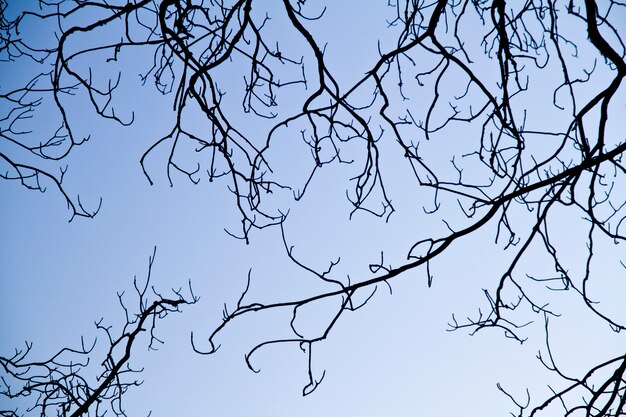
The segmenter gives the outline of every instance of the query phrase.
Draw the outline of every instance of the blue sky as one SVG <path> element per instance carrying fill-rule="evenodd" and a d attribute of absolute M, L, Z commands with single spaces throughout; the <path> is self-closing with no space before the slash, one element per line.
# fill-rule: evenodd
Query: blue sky
<path fill-rule="evenodd" d="M 87 209 L 103 204 L 94 219 L 71 218 L 62 197 L 51 188 L 45 193 L 27 190 L 16 182 L 0 181 L 0 292 L 5 295 L 0 307 L 0 352 L 6 354 L 26 341 L 34 342 L 33 358 L 45 357 L 63 347 L 79 345 L 81 336 L 105 342 L 92 323 L 101 318 L 115 327 L 124 324 L 116 293 L 124 290 L 130 306 L 133 302 L 132 279 L 144 279 L 152 249 L 157 248 L 151 283 L 162 292 L 191 283 L 201 301 L 158 323 L 157 333 L 166 343 L 157 351 L 147 352 L 147 342 L 137 345 L 132 363 L 143 370 L 143 385 L 130 390 L 124 398 L 128 415 L 187 416 L 312 416 L 322 414 L 356 416 L 500 416 L 514 410 L 513 403 L 495 388 L 498 383 L 523 399 L 528 388 L 534 401 L 549 396 L 548 384 L 562 388 L 564 383 L 543 367 L 535 355 L 544 350 L 543 315 L 524 310 L 516 318 L 534 322 L 520 332 L 529 339 L 522 345 L 505 337 L 501 331 L 487 330 L 470 337 L 467 331 L 448 332 L 452 314 L 461 320 L 488 306 L 482 289 L 493 290 L 514 253 L 494 241 L 494 223 L 452 245 L 432 266 L 433 284 L 429 289 L 424 268 L 406 272 L 391 282 L 393 294 L 382 284 L 366 307 L 343 315 L 326 340 L 313 346 L 315 377 L 326 371 L 324 381 L 311 396 L 300 396 L 307 379 L 306 357 L 296 345 L 273 346 L 260 350 L 251 360 L 261 373 L 249 372 L 243 356 L 258 343 L 288 332 L 289 312 L 264 312 L 233 321 L 217 339 L 222 348 L 212 356 L 195 355 L 188 340 L 191 330 L 201 342 L 220 322 L 224 302 L 232 309 L 251 271 L 250 299 L 268 302 L 306 296 L 326 288 L 287 259 L 277 226 L 252 233 L 250 245 L 229 236 L 223 229 L 237 230 L 240 219 L 225 180 L 195 184 L 176 174 L 171 188 L 165 174 L 166 150 L 156 152 L 146 163 L 155 184 L 150 186 L 138 163 L 143 153 L 172 124 L 171 96 L 159 96 L 150 85 L 139 87 L 136 79 L 150 54 L 130 53 L 122 58 L 124 92 L 115 101 L 122 115 L 134 112 L 135 122 L 128 128 L 101 120 L 77 97 L 67 99 L 75 132 L 92 136 L 64 161 L 69 167 L 63 184 L 73 198 L 76 194 Z M 321 170 L 301 201 L 293 203 L 288 192 L 267 203 L 290 211 L 284 230 L 298 260 L 321 271 L 341 255 L 336 275 L 357 280 L 371 276 L 367 267 L 385 252 L 385 263 L 401 264 L 413 241 L 448 230 L 439 218 L 447 218 L 455 228 L 465 224 L 454 201 L 430 217 L 421 208 L 432 205 L 432 195 L 418 187 L 392 138 L 382 137 L 381 146 L 388 190 L 397 209 L 388 222 L 359 212 L 349 220 L 350 206 L 345 197 L 355 165 L 330 165 Z M 376 45 L 393 46 L 393 31 L 382 17 L 394 11 L 385 7 L 344 2 L 330 6 L 322 20 L 309 23 L 325 48 L 327 60 L 341 85 L 355 83 L 376 60 Z M 623 353 L 624 337 L 588 313 L 574 292 L 553 292 L 531 282 L 529 293 L 548 302 L 563 315 L 550 319 L 553 346 L 565 369 L 575 374 L 612 355 Z M 623 318 L 624 275 L 619 248 L 600 244 L 601 258 L 613 261 L 594 265 L 594 293 L 612 314 Z M 287 183 L 301 184 L 311 160 L 295 129 L 277 134 L 269 160 Z M 575 274 L 584 250 L 585 222 L 578 213 L 556 212 L 552 221 L 554 237 Z M 570 120 L 552 108 L 543 112 L 543 103 L 555 81 L 545 72 L 532 70 L 533 93 L 519 102 L 536 126 L 559 126 Z M 449 157 L 472 145 L 473 128 L 454 127 L 435 141 L 422 143 L 424 154 L 441 161 L 441 173 L 450 172 Z M 242 84 L 238 74 L 218 74 L 228 93 L 224 102 L 235 110 L 241 101 L 235 86 Z M 532 248 L 520 270 L 545 274 L 550 265 L 539 248 Z M 299 315 L 303 328 L 316 329 L 329 313 L 323 303 Z M 303 46 L 293 34 L 284 33 L 279 22 L 266 30 L 281 40 L 281 48 L 296 51 Z M 12 77 L 36 68 L 19 62 L 2 64 L 2 85 L 10 83 Z M 304 90 L 296 85 L 282 97 L 286 115 L 303 100 Z M 407 87 L 414 96 L 409 107 L 417 114 L 425 110 L 425 87 Z M 524 237 L 533 215 L 517 207 L 511 218 Z M 465 87 L 458 74 L 451 73 L 441 91 L 449 96 Z M 553 146 L 549 136 L 529 143 L 538 156 Z M 51 130 L 45 113 L 28 124 L 34 132 Z M 484 56 L 476 56 L 478 71 L 487 75 L 493 70 Z M 188 124 L 201 132 L 207 125 L 190 111 Z M 245 131 L 262 130 L 268 122 L 242 125 Z M 609 128 L 621 142 L 619 118 Z M 98 372 L 99 357 L 94 356 L 90 372 Z M 12 152 L 10 145 L 0 141 L 0 151 Z M 346 155 L 361 155 L 346 144 Z M 234 119 L 249 121 L 244 114 L 234 113 Z M 311 4 L 311 15 L 322 6 Z M 27 33 L 44 34 L 29 26 Z"/>

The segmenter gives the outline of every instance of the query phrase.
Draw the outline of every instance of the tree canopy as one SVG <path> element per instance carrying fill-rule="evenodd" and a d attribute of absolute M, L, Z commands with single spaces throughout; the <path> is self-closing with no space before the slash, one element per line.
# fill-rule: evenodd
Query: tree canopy
<path fill-rule="evenodd" d="M 258 275 L 252 263 L 238 295 L 224 294 L 223 317 L 192 333 L 189 344 L 195 354 L 214 355 L 226 330 L 263 312 L 280 314 L 280 333 L 269 330 L 254 341 L 244 361 L 256 373 L 255 356 L 262 351 L 293 345 L 305 354 L 307 380 L 301 391 L 305 397 L 323 386 L 324 372 L 316 368 L 315 348 L 332 337 L 335 325 L 356 310 L 364 310 L 385 292 L 392 293 L 399 279 L 419 280 L 425 295 L 441 281 L 480 293 L 484 301 L 469 312 L 450 306 L 448 329 L 479 336 L 490 331 L 521 345 L 532 337 L 541 341 L 538 359 L 558 384 L 539 395 L 498 388 L 510 400 L 512 415 L 626 416 L 626 356 L 622 348 L 571 369 L 560 364 L 564 349 L 555 349 L 550 326 L 571 311 L 595 324 L 589 338 L 599 345 L 626 328 L 624 257 L 620 251 L 626 214 L 624 112 L 626 4 L 619 1 L 400 1 L 374 5 L 358 2 L 171 0 L 1 2 L 0 173 L 5 182 L 56 196 L 46 204 L 66 203 L 71 223 L 95 221 L 107 207 L 107 198 L 79 198 L 89 190 L 98 193 L 98 186 L 78 182 L 91 163 L 80 156 L 94 141 L 112 141 L 115 155 L 137 155 L 133 168 L 140 169 L 147 187 L 165 185 L 226 199 L 231 210 L 224 216 L 197 205 L 187 208 L 223 222 L 224 238 L 247 244 L 269 239 L 291 266 L 289 279 L 276 281 L 270 272 Z M 145 329 L 150 347 L 161 342 L 156 323 L 169 314 L 203 303 L 193 283 L 168 295 L 151 286 L 152 255 L 146 279 L 135 280 L 135 309 L 127 307 L 129 296 L 118 295 L 127 321 L 120 331 L 96 322 L 107 344 L 102 352 L 86 341 L 79 347 L 69 345 L 45 361 L 31 357 L 31 345 L 0 357 L 3 401 L 10 400 L 1 415 L 126 415 L 121 397 L 135 385 L 132 346 Z M 90 357 L 103 366 L 95 380 L 84 374 Z M 125 171 L 112 171 L 117 181 L 124 181 Z M 260 295 L 253 288 L 264 285 L 271 289 Z M 105 138 L 122 134 L 122 141 Z"/>

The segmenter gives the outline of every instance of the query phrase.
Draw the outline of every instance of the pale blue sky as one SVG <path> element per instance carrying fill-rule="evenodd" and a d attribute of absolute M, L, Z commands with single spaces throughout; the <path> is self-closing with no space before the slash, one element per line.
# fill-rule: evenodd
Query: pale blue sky
<path fill-rule="evenodd" d="M 28 191 L 15 182 L 0 181 L 0 292 L 5 300 L 0 305 L 0 350 L 4 355 L 27 340 L 34 342 L 33 357 L 42 358 L 62 347 L 79 345 L 81 335 L 90 341 L 98 335 L 92 322 L 101 318 L 114 326 L 124 323 L 115 292 L 125 291 L 132 306 L 132 278 L 144 278 L 152 248 L 157 247 L 152 283 L 162 291 L 191 282 L 200 302 L 158 323 L 157 333 L 166 343 L 156 352 L 147 352 L 145 343 L 138 345 L 132 363 L 143 368 L 144 385 L 131 389 L 125 397 L 128 415 L 177 416 L 316 416 L 320 415 L 371 416 L 501 416 L 515 410 L 512 403 L 495 388 L 498 382 L 523 400 L 527 386 L 534 400 L 549 396 L 547 385 L 564 386 L 534 358 L 543 345 L 543 316 L 520 312 L 535 322 L 522 332 L 530 339 L 522 345 L 491 329 L 470 337 L 465 331 L 447 332 L 452 313 L 462 319 L 486 308 L 483 288 L 493 290 L 513 253 L 493 244 L 495 229 L 493 224 L 455 244 L 432 264 L 433 286 L 428 288 L 424 269 L 407 272 L 392 281 L 393 295 L 382 285 L 365 309 L 343 315 L 327 340 L 314 346 L 314 373 L 318 377 L 326 370 L 324 381 L 312 395 L 302 398 L 301 389 L 307 383 L 306 358 L 296 345 L 273 346 L 260 351 L 251 361 L 263 371 L 256 375 L 247 369 L 243 355 L 256 344 L 287 331 L 288 315 L 266 312 L 235 321 L 217 338 L 222 348 L 213 356 L 194 355 L 188 339 L 192 330 L 200 342 L 220 323 L 223 305 L 233 306 L 245 286 L 248 269 L 253 268 L 249 300 L 272 301 L 311 294 L 324 287 L 293 265 L 285 256 L 278 227 L 253 233 L 250 245 L 227 236 L 223 228 L 237 229 L 239 218 L 224 181 L 194 185 L 178 175 L 170 188 L 160 152 L 147 162 L 156 185 L 150 187 L 138 164 L 143 152 L 172 123 L 170 96 L 162 98 L 148 85 L 140 89 L 135 82 L 144 56 L 126 56 L 123 83 L 133 86 L 117 103 L 122 109 L 135 110 L 135 123 L 127 128 L 103 122 L 76 101 L 70 105 L 76 131 L 92 137 L 69 156 L 65 187 L 73 197 L 78 194 L 87 210 L 103 200 L 101 211 L 92 219 L 75 218 L 71 223 L 63 199 L 52 189 L 44 193 Z M 385 252 L 385 262 L 401 263 L 413 241 L 447 230 L 436 216 L 427 216 L 421 208 L 432 203 L 431 195 L 420 192 L 391 137 L 380 145 L 386 153 L 382 163 L 392 199 L 398 210 L 388 222 L 359 213 L 348 222 L 350 207 L 345 198 L 346 180 L 356 173 L 352 166 L 327 166 L 298 204 L 280 198 L 276 204 L 291 209 L 285 229 L 296 256 L 308 265 L 323 269 L 340 255 L 343 261 L 338 267 L 339 276 L 368 277 L 367 266 Z M 392 9 L 345 1 L 329 7 L 323 20 L 310 24 L 322 44 L 328 41 L 326 57 L 339 82 L 346 85 L 361 77 L 376 58 L 376 40 L 389 47 L 394 39 L 383 18 Z M 596 362 L 623 351 L 624 337 L 589 315 L 573 292 L 547 292 L 537 285 L 530 291 L 540 299 L 548 299 L 563 316 L 551 319 L 555 346 L 566 370 L 577 373 Z M 277 150 L 269 156 L 294 184 L 304 177 L 301 170 L 309 154 L 298 150 L 298 131 L 276 137 Z M 586 235 L 579 214 L 562 213 L 554 218 L 556 237 L 574 266 L 584 250 L 580 237 Z M 598 287 L 607 308 L 623 318 L 624 269 L 597 265 Z M 473 131 L 462 127 L 436 142 L 424 143 L 424 152 L 446 164 L 452 154 L 461 154 Z M 538 79 L 534 98 L 528 98 L 529 118 L 539 126 L 563 123 L 552 111 L 541 114 L 535 103 L 552 78 Z M 299 48 L 298 40 L 283 33 L 280 24 L 267 30 L 282 40 L 285 50 Z M 538 254 L 525 260 L 526 271 L 543 272 L 545 259 Z M 512 217 L 522 232 L 531 219 L 520 206 Z M 303 324 L 317 325 L 324 309 L 302 314 Z M 440 214 L 463 225 L 454 203 Z M 300 103 L 303 90 L 296 88 L 284 98 L 286 104 Z M 452 76 L 446 85 L 451 94 L 465 85 Z M 544 138 L 531 144 L 539 155 L 551 140 Z M 421 91 L 415 87 L 414 109 L 422 109 Z M 620 251 L 606 247 L 606 258 L 619 259 Z M 32 130 L 49 128 L 43 115 Z M 9 67 L 17 75 L 22 67 L 1 63 L 0 72 Z M 224 78 L 224 85 L 238 85 L 239 77 Z M 9 152 L 9 146 L 0 141 L 0 150 Z M 191 120 L 201 130 L 203 120 Z M 3 74 L 0 87 L 11 78 Z"/>

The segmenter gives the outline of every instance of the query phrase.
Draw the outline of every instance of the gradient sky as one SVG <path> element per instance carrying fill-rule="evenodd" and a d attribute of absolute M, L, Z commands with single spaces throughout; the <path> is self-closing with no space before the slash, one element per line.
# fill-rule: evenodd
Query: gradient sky
<path fill-rule="evenodd" d="M 536 402 L 550 395 L 546 385 L 565 386 L 534 357 L 544 347 L 543 316 L 523 312 L 534 322 L 522 332 L 529 340 L 522 345 L 491 329 L 469 337 L 466 331 L 447 332 L 452 313 L 462 319 L 486 307 L 483 288 L 493 290 L 512 253 L 493 243 L 495 226 L 488 227 L 452 246 L 442 258 L 433 262 L 434 285 L 428 289 L 424 269 L 410 271 L 392 281 L 393 295 L 383 285 L 364 309 L 343 315 L 326 340 L 314 346 L 314 372 L 318 379 L 325 370 L 325 380 L 312 395 L 302 398 L 301 389 L 307 383 L 306 357 L 294 344 L 261 349 L 251 361 L 262 370 L 258 375 L 247 370 L 243 355 L 257 343 L 287 332 L 288 314 L 267 312 L 234 321 L 218 338 L 221 348 L 214 356 L 195 355 L 188 340 L 191 330 L 200 341 L 220 323 L 224 302 L 232 308 L 246 284 L 247 272 L 252 269 L 250 300 L 272 301 L 310 294 L 323 287 L 287 260 L 277 227 L 253 233 L 250 245 L 227 236 L 223 228 L 237 229 L 239 220 L 225 182 L 192 184 L 179 175 L 170 188 L 158 155 L 148 161 L 156 184 L 150 187 L 138 163 L 143 152 L 172 122 L 170 97 L 162 97 L 149 86 L 138 87 L 136 77 L 148 55 L 124 56 L 124 80 L 130 86 L 118 105 L 135 110 L 135 123 L 128 128 L 104 122 L 78 102 L 71 104 L 76 130 L 92 137 L 67 157 L 68 170 L 64 184 L 72 196 L 79 195 L 85 208 L 96 207 L 102 197 L 102 208 L 94 219 L 77 218 L 68 223 L 70 215 L 61 196 L 51 189 L 44 193 L 26 190 L 16 182 L 0 181 L 0 313 L 0 352 L 6 355 L 25 341 L 34 341 L 33 358 L 43 358 L 65 346 L 79 346 L 81 336 L 104 342 L 93 323 L 99 319 L 118 327 L 124 318 L 115 293 L 126 291 L 125 299 L 133 306 L 132 279 L 144 279 L 153 247 L 158 247 L 151 283 L 163 293 L 191 282 L 200 302 L 158 323 L 157 332 L 166 344 L 148 353 L 146 343 L 137 344 L 132 364 L 144 368 L 142 386 L 131 389 L 124 398 L 128 416 L 178 416 L 313 416 L 324 415 L 369 416 L 503 416 L 516 408 L 497 388 L 497 383 L 524 400 L 526 387 Z M 350 206 L 345 199 L 346 181 L 355 171 L 334 165 L 325 169 L 300 203 L 289 202 L 290 214 L 284 228 L 297 256 L 309 265 L 324 270 L 330 261 L 342 256 L 341 271 L 357 280 L 385 249 L 386 260 L 398 264 L 416 237 L 443 229 L 441 224 L 427 220 L 420 207 L 429 204 L 426 197 L 402 191 L 416 184 L 405 180 L 409 168 L 394 164 L 402 156 L 392 154 L 385 162 L 391 193 L 398 210 L 388 222 L 359 213 L 348 222 Z M 392 12 L 388 8 L 343 2 L 329 7 L 323 20 L 311 24 L 327 45 L 327 60 L 342 82 L 349 83 L 362 75 L 376 58 L 376 41 L 389 45 L 393 40 L 384 17 Z M 573 292 L 543 292 L 537 286 L 537 297 L 547 297 L 563 316 L 551 319 L 552 342 L 566 370 L 575 373 L 624 349 L 624 335 L 614 333 L 585 310 Z M 603 279 L 596 290 L 608 307 L 619 313 L 626 290 L 623 267 L 606 265 L 596 270 Z M 585 249 L 576 228 L 581 218 L 564 214 L 554 222 L 568 258 L 576 259 Z M 271 156 L 294 184 L 301 180 L 300 164 L 309 156 L 286 145 Z M 28 65 L 1 63 L 0 76 L 3 85 L 29 69 Z M 325 317 L 323 308 L 303 312 L 302 325 L 314 327 Z M 33 131 L 49 129 L 44 115 L 32 122 Z M 466 133 L 461 130 L 446 142 L 461 147 Z M 557 123 L 549 112 L 536 123 Z M 540 256 L 527 270 L 542 271 Z M 298 47 L 297 41 L 286 36 L 285 48 Z M 528 218 L 521 214 L 516 218 L 521 229 Z M 93 356 L 93 372 L 98 372 L 99 357 Z M 280 24 L 267 29 L 280 36 Z M 27 28 L 42 37 L 45 29 Z M 224 85 L 241 81 L 233 76 Z M 0 149 L 8 151 L 8 145 L 0 141 Z"/>

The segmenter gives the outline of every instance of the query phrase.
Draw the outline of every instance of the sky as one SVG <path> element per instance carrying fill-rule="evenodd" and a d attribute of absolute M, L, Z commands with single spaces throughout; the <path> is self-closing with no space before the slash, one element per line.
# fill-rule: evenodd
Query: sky
<path fill-rule="evenodd" d="M 354 416 L 503 416 L 516 409 L 496 384 L 524 400 L 527 388 L 534 402 L 550 396 L 549 386 L 564 387 L 564 382 L 543 367 L 535 355 L 545 351 L 544 315 L 521 311 L 519 317 L 533 322 L 520 332 L 528 339 L 523 344 L 505 337 L 502 331 L 488 329 L 471 336 L 467 330 L 449 331 L 452 315 L 462 320 L 487 307 L 483 289 L 493 290 L 514 253 L 494 242 L 495 228 L 492 224 L 452 245 L 432 266 L 433 284 L 429 288 L 424 268 L 409 271 L 391 281 L 391 293 L 383 284 L 364 308 L 342 315 L 327 339 L 313 346 L 313 376 L 325 378 L 312 395 L 300 395 L 307 382 L 307 356 L 294 344 L 262 348 L 251 360 L 260 373 L 250 372 L 243 356 L 257 344 L 288 332 L 289 313 L 265 312 L 236 319 L 216 338 L 221 348 L 210 356 L 194 354 L 189 340 L 192 331 L 199 348 L 207 348 L 206 337 L 220 324 L 224 303 L 232 310 L 251 273 L 249 299 L 268 302 L 306 296 L 326 288 L 287 258 L 278 226 L 252 232 L 249 244 L 230 236 L 225 230 L 238 230 L 240 219 L 225 180 L 192 182 L 174 173 L 171 187 L 165 173 L 165 149 L 148 157 L 147 168 L 155 184 L 149 185 L 139 162 L 144 151 L 173 124 L 172 96 L 162 96 L 149 84 L 139 85 L 138 79 L 151 55 L 139 49 L 122 56 L 117 64 L 122 68 L 121 93 L 113 102 L 122 118 L 134 115 L 133 125 L 124 126 L 100 119 L 80 96 L 66 99 L 75 131 L 91 138 L 73 151 L 59 166 L 69 166 L 62 185 L 89 210 L 102 205 L 94 219 L 72 218 L 61 195 L 51 187 L 44 193 L 28 190 L 15 181 L 0 181 L 0 294 L 0 354 L 7 355 L 26 341 L 33 342 L 32 358 L 44 358 L 67 346 L 79 346 L 82 338 L 106 342 L 93 323 L 101 318 L 115 329 L 125 324 L 117 293 L 134 306 L 133 279 L 145 280 L 150 255 L 157 249 L 150 283 L 162 293 L 191 284 L 200 301 L 157 323 L 157 335 L 166 342 L 156 351 L 148 351 L 145 339 L 136 346 L 131 363 L 142 370 L 143 385 L 130 389 L 123 399 L 128 415 L 172 416 L 311 416 L 323 414 Z M 290 210 L 283 229 L 295 257 L 319 271 L 341 256 L 337 276 L 368 277 L 368 265 L 385 253 L 385 262 L 400 264 L 413 242 L 446 229 L 444 224 L 421 209 L 432 204 L 432 195 L 421 192 L 391 137 L 384 136 L 381 145 L 388 189 L 397 210 L 387 221 L 360 212 L 351 217 L 345 190 L 356 169 L 351 165 L 326 165 L 299 202 L 282 193 L 268 203 Z M 341 85 L 355 83 L 377 59 L 376 48 L 394 44 L 394 29 L 387 26 L 393 10 L 381 4 L 328 3 L 323 19 L 308 23 L 325 49 L 325 56 Z M 536 285 L 530 290 L 561 314 L 550 319 L 551 343 L 564 369 L 576 374 L 613 355 L 623 354 L 624 338 L 588 312 L 573 291 L 553 292 Z M 601 255 L 612 261 L 593 266 L 598 279 L 592 288 L 606 310 L 622 318 L 626 285 L 618 246 L 600 246 Z M 310 153 L 303 145 L 296 128 L 277 135 L 269 156 L 277 175 L 297 187 L 309 173 Z M 575 275 L 584 251 L 584 219 L 566 210 L 553 216 L 552 231 Z M 450 156 L 471 145 L 472 129 L 452 127 L 443 138 L 422 144 L 425 154 L 440 159 L 444 173 Z M 537 126 L 562 125 L 553 108 L 543 112 L 542 99 L 553 80 L 538 69 L 534 95 L 520 100 Z M 38 68 L 22 61 L 0 63 L 0 88 L 10 85 Z M 233 109 L 239 106 L 237 60 L 219 76 L 226 92 L 225 103 Z M 302 48 L 301 41 L 284 30 L 279 16 L 267 29 L 287 52 Z M 315 331 L 329 314 L 327 305 L 304 310 L 298 318 L 304 328 Z M 27 125 L 36 135 L 53 129 L 46 102 Z M 550 268 L 537 247 L 523 263 L 523 270 L 539 274 Z M 411 107 L 418 115 L 429 102 L 421 99 L 433 81 L 428 79 L 424 88 L 413 85 Z M 297 85 L 279 98 L 287 109 L 302 103 L 304 91 Z M 26 22 L 22 29 L 26 36 L 49 42 L 45 27 Z M 441 88 L 442 96 L 465 88 L 457 73 L 451 73 Z M 534 215 L 517 208 L 512 219 L 522 231 Z M 440 215 L 452 220 L 454 227 L 464 224 L 456 208 L 445 207 Z M 190 110 L 188 124 L 194 129 L 206 129 L 205 121 Z M 552 145 L 549 136 L 531 144 L 539 155 Z M 619 119 L 613 119 L 609 131 L 621 140 Z M 250 132 L 267 127 L 267 121 L 243 125 Z M 0 150 L 28 159 L 2 140 Z M 88 372 L 97 373 L 101 359 L 95 355 Z M 307 4 L 312 15 L 322 10 L 322 4 Z M 25 406 L 0 398 L 1 407 Z M 492 69 L 486 64 L 478 69 L 488 75 Z M 346 155 L 360 155 L 346 144 Z M 96 61 L 88 64 L 104 72 Z M 624 92 L 615 100 L 624 103 Z M 558 415 L 558 408 L 545 415 Z"/>

